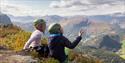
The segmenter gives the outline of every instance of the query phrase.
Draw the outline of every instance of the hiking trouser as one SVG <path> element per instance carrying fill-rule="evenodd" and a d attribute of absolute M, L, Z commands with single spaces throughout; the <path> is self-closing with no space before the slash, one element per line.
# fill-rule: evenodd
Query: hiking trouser
<path fill-rule="evenodd" d="M 59 63 L 68 63 L 68 55 L 66 55 L 66 59 L 62 62 Z"/>
<path fill-rule="evenodd" d="M 67 59 L 63 62 L 61 63 L 68 63 L 68 58 L 65 58 Z"/>
<path fill-rule="evenodd" d="M 37 46 L 32 48 L 37 52 L 38 52 L 39 55 L 43 57 L 47 57 L 49 53 L 49 48 L 45 46 Z"/>

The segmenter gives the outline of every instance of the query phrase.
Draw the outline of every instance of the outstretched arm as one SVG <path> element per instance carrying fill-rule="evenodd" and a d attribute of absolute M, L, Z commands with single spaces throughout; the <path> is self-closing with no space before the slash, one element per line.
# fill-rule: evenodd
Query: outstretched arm
<path fill-rule="evenodd" d="M 80 30 L 79 35 L 72 43 L 66 38 L 64 38 L 64 45 L 69 48 L 71 49 L 75 48 L 80 41 L 81 41 L 82 37 L 81 37 L 84 32 L 83 30 Z"/>
<path fill-rule="evenodd" d="M 64 45 L 69 48 L 71 49 L 75 48 L 78 43 L 79 43 L 82 38 L 83 37 L 79 36 L 75 39 L 77 40 L 75 40 L 71 43 L 66 37 L 65 40 Z"/>

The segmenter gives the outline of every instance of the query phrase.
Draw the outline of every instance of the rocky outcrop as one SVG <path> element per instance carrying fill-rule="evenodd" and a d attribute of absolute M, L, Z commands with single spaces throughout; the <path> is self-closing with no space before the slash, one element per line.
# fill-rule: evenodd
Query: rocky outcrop
<path fill-rule="evenodd" d="M 99 49 L 100 48 L 102 48 L 107 50 L 116 52 L 117 51 L 121 48 L 120 39 L 121 38 L 117 35 L 113 35 L 111 36 L 107 35 L 103 37 L 100 43 Z"/>
<path fill-rule="evenodd" d="M 95 58 L 99 58 L 101 60 L 105 63 L 125 63 L 125 59 L 122 58 L 118 55 L 113 52 L 104 50 L 98 48 L 90 47 L 86 47 L 82 46 L 80 47 L 75 49 L 75 51 L 82 53 L 84 56 L 84 54 L 95 57 Z"/>
<path fill-rule="evenodd" d="M 0 63 L 39 63 L 37 62 L 38 61 L 32 58 L 31 56 L 28 55 L 23 55 L 18 53 L 12 50 L 6 49 L 4 47 L 0 46 L 0 48 L 2 48 L 2 49 L 0 49 Z M 3 48 L 4 48 L 4 49 Z"/>
<path fill-rule="evenodd" d="M 10 17 L 5 14 L 0 13 L 0 25 L 7 25 L 5 26 L 9 25 L 13 25 L 12 24 Z"/>

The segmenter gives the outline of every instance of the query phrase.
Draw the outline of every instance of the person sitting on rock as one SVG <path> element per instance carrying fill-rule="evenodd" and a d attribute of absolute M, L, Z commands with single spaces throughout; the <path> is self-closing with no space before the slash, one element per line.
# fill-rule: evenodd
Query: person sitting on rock
<path fill-rule="evenodd" d="M 32 33 L 29 39 L 25 44 L 24 48 L 22 49 L 27 50 L 31 48 L 36 50 L 36 52 L 38 52 L 40 54 L 44 53 L 43 45 L 42 47 L 41 44 L 41 37 L 42 39 L 46 28 L 46 22 L 42 19 L 38 19 L 34 21 L 34 26 L 36 30 Z M 47 52 L 49 50 L 48 48 Z M 47 47 L 46 48 L 47 50 Z"/>
<path fill-rule="evenodd" d="M 72 43 L 64 36 L 63 35 L 63 29 L 60 24 L 56 23 L 52 24 L 51 24 L 48 29 L 49 33 L 50 33 L 49 37 L 49 41 L 48 45 L 50 52 L 50 56 L 60 61 L 60 63 L 67 63 L 67 56 L 64 50 L 65 50 L 65 47 L 72 49 L 75 48 L 82 38 L 83 37 L 81 37 L 84 32 L 83 30 L 80 30 L 79 34 L 75 41 L 72 42 Z"/>

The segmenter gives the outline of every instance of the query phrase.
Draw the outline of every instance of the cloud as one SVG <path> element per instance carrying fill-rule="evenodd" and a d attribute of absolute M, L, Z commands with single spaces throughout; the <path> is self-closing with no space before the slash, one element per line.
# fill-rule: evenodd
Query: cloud
<path fill-rule="evenodd" d="M 12 15 L 17 16 L 39 16 L 46 15 L 46 13 L 43 13 L 46 11 L 43 11 L 40 9 L 35 10 L 29 7 L 21 5 L 22 6 L 14 5 L 7 4 L 7 5 L 0 6 L 1 10 L 1 12 Z M 41 15 L 41 13 L 42 13 L 42 14 Z"/>
<path fill-rule="evenodd" d="M 109 4 L 120 4 L 124 2 L 125 2 L 125 0 L 88 0 L 90 3 L 98 5 Z"/>
<path fill-rule="evenodd" d="M 52 1 L 52 4 L 51 2 L 50 7 L 57 8 L 68 8 L 74 6 L 88 6 L 88 7 L 92 5 L 98 5 L 111 4 L 115 4 L 113 5 L 117 4 L 115 5 L 120 4 L 124 4 L 125 2 L 125 0 L 61 0 L 59 1 Z"/>
<path fill-rule="evenodd" d="M 37 16 L 52 15 L 70 16 L 75 15 L 97 15 L 108 14 L 117 12 L 121 12 L 121 13 L 125 12 L 125 0 L 54 0 L 49 2 L 51 3 L 48 3 L 48 8 L 46 4 L 46 6 L 38 4 L 34 4 L 31 2 L 29 3 L 34 5 L 33 6 L 25 5 L 28 3 L 24 4 L 24 3 L 20 5 L 14 4 L 16 3 L 12 4 L 14 3 L 5 2 L 3 2 L 7 0 L 2 0 L 1 3 L 1 7 L 0 5 L 1 12 L 5 12 L 4 13 L 13 15 L 18 16 Z M 39 5 L 37 6 L 35 8 L 35 5 Z M 40 1 L 36 1 L 34 2 L 38 2 Z"/>
<path fill-rule="evenodd" d="M 45 12 L 40 9 L 35 10 L 29 6 L 24 5 L 20 5 L 8 3 L 9 2 L 4 0 L 0 2 L 2 3 L 1 4 L 0 9 L 2 13 L 8 14 L 16 16 L 41 16 L 41 13 L 43 13 L 44 16 L 44 13 L 43 12 Z"/>
<path fill-rule="evenodd" d="M 117 12 L 124 12 L 125 8 L 125 0 L 61 0 L 59 1 L 53 1 L 50 5 L 51 8 L 58 9 L 58 10 L 63 9 L 64 10 L 60 10 L 62 11 L 67 10 L 67 13 L 72 14 L 73 12 L 74 15 L 77 14 L 92 15 L 101 14 L 105 14 Z M 58 11 L 56 11 L 58 12 L 60 12 Z M 62 14 L 64 14 L 63 12 Z"/>

